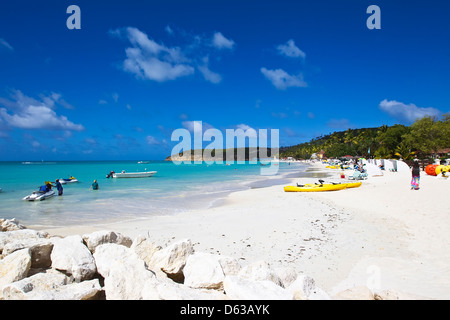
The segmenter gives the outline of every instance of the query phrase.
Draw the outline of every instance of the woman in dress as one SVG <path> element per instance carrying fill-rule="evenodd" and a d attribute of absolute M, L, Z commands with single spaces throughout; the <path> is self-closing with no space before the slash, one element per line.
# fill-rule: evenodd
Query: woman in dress
<path fill-rule="evenodd" d="M 419 189 L 420 177 L 420 167 L 418 161 L 414 161 L 412 171 L 411 190 L 417 190 Z"/>

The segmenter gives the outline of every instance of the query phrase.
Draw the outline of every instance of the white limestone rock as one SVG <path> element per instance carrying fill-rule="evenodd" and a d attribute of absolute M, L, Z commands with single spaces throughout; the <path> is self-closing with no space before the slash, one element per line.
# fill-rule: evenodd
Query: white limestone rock
<path fill-rule="evenodd" d="M 132 240 L 128 237 L 116 232 L 107 230 L 97 231 L 92 233 L 83 235 L 82 237 L 90 251 L 94 253 L 96 247 L 102 244 L 109 243 L 113 243 L 129 247 L 132 245 Z"/>
<path fill-rule="evenodd" d="M 48 233 L 27 229 L 23 229 L 19 230 L 9 231 L 4 232 L 0 232 L 0 253 L 2 253 L 5 245 L 17 241 L 23 241 L 27 239 L 37 239 L 48 238 Z"/>
<path fill-rule="evenodd" d="M 249 265 L 243 267 L 238 274 L 240 276 L 247 279 L 255 281 L 261 281 L 266 280 L 271 281 L 275 284 L 282 287 L 283 283 L 282 281 L 275 271 L 271 269 L 270 264 L 264 261 L 257 261 Z"/>
<path fill-rule="evenodd" d="M 184 284 L 193 288 L 216 289 L 220 289 L 222 288 L 225 275 L 221 265 L 219 262 L 218 256 L 213 254 L 200 252 L 196 252 L 187 258 L 186 264 L 183 270 L 184 278 Z"/>
<path fill-rule="evenodd" d="M 26 227 L 20 224 L 18 220 L 14 218 L 12 219 L 0 219 L 0 232 L 11 231 L 25 229 Z"/>
<path fill-rule="evenodd" d="M 73 276 L 76 281 L 80 281 L 92 279 L 92 278 L 96 272 L 96 267 L 94 259 L 90 251 L 84 244 L 82 238 L 78 235 L 71 236 L 68 236 L 62 239 L 55 241 L 51 255 L 52 267 L 58 270 L 63 271 Z"/>
<path fill-rule="evenodd" d="M 275 269 L 274 270 L 274 271 L 278 276 L 281 282 L 281 287 L 286 288 L 296 280 L 298 275 L 297 271 L 292 267 L 279 267 Z"/>
<path fill-rule="evenodd" d="M 158 251 L 162 249 L 162 247 L 156 245 L 148 239 L 142 236 L 138 236 L 133 242 L 130 248 L 131 248 L 148 266 L 154 254 Z"/>
<path fill-rule="evenodd" d="M 287 290 L 275 284 L 274 282 L 266 280 L 260 281 L 256 281 L 237 276 L 226 276 L 223 283 L 225 293 L 228 298 L 234 300 L 293 300 L 293 294 Z"/>
<path fill-rule="evenodd" d="M 190 239 L 186 239 L 175 243 L 154 253 L 151 260 L 148 265 L 148 269 L 157 271 L 160 270 L 167 274 L 167 276 L 177 282 L 183 282 L 184 278 L 183 272 L 187 259 L 190 255 L 194 253 L 193 246 Z"/>
<path fill-rule="evenodd" d="M 195 289 L 185 285 L 179 284 L 174 282 L 169 279 L 166 281 L 157 279 L 156 281 L 148 281 L 146 282 L 142 291 L 142 298 L 145 300 L 223 300 L 227 298 L 223 292 L 215 290 L 199 289 Z"/>
<path fill-rule="evenodd" d="M 296 277 L 298 278 L 285 289 L 292 293 L 295 300 L 331 300 L 330 296 L 326 292 L 320 288 L 316 286 L 314 279 L 309 276 L 303 274 Z"/>
<path fill-rule="evenodd" d="M 88 300 L 94 298 L 102 290 L 98 279 L 80 282 L 72 282 L 70 277 L 54 270 L 43 273 L 39 273 L 25 279 L 10 284 L 3 289 L 5 300 Z"/>
<path fill-rule="evenodd" d="M 94 254 L 98 273 L 102 275 L 105 279 L 104 284 L 106 299 L 111 300 L 139 300 L 143 298 L 142 291 L 147 282 L 156 281 L 155 275 L 147 269 L 144 261 L 131 249 L 121 245 L 115 244 L 104 244 L 97 247 Z"/>
<path fill-rule="evenodd" d="M 27 247 L 26 249 L 18 250 L 7 256 L 4 259 L 0 260 L 0 299 L 3 297 L 2 288 L 7 285 L 13 282 L 18 281 L 26 277 L 31 266 L 31 255 L 30 251 Z"/>
<path fill-rule="evenodd" d="M 32 261 L 31 268 L 45 268 L 50 267 L 52 262 L 50 257 L 53 247 L 53 240 L 44 238 L 24 238 L 26 239 L 16 240 L 6 244 L 3 248 L 2 254 L 5 256 L 11 254 L 11 253 L 25 248 L 29 248 L 31 253 Z"/>

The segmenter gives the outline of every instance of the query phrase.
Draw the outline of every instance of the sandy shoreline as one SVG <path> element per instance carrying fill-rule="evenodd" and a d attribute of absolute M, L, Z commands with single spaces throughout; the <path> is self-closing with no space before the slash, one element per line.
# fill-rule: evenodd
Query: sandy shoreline
<path fill-rule="evenodd" d="M 450 181 L 422 174 L 420 191 L 409 190 L 410 173 L 385 172 L 383 177 L 370 177 L 360 188 L 324 193 L 285 193 L 282 186 L 272 186 L 231 193 L 220 206 L 171 216 L 160 216 L 144 219 L 102 225 L 44 229 L 52 235 L 82 234 L 105 229 L 113 230 L 134 238 L 139 235 L 143 235 L 162 246 L 188 237 L 195 245 L 195 250 L 240 258 L 245 264 L 263 260 L 275 267 L 280 266 L 291 267 L 314 278 L 318 286 L 333 294 L 351 287 L 365 285 L 372 289 L 389 289 L 430 298 L 450 299 L 450 203 L 446 197 L 450 189 Z M 310 178 L 292 179 L 292 185 L 298 182 L 318 180 Z M 337 177 L 338 173 L 319 165 L 316 169 L 332 173 Z"/>

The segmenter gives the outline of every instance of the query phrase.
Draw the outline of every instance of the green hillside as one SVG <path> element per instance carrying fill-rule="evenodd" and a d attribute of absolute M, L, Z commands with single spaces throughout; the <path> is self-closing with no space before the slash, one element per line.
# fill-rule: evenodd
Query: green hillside
<path fill-rule="evenodd" d="M 426 117 L 418 120 L 409 126 L 401 125 L 387 126 L 385 125 L 375 128 L 350 129 L 315 138 L 311 141 L 288 147 L 284 147 L 280 148 L 280 158 L 291 157 L 298 159 L 309 159 L 313 153 L 324 151 L 327 158 L 338 158 L 346 155 L 366 157 L 387 158 L 401 158 L 407 160 L 417 156 L 420 159 L 426 159 L 436 157 L 448 157 L 449 150 L 444 150 L 450 148 L 450 114 L 448 113 L 443 115 L 441 119 Z"/>

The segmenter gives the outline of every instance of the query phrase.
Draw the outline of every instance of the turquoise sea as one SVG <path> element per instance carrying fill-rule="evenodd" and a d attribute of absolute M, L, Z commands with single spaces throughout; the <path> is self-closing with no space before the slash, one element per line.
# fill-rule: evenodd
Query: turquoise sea
<path fill-rule="evenodd" d="M 0 218 L 17 218 L 23 225 L 43 226 L 48 227 L 87 224 L 143 218 L 155 215 L 173 215 L 184 211 L 207 208 L 218 204 L 228 194 L 233 191 L 263 187 L 275 184 L 283 184 L 291 177 L 299 177 L 304 174 L 306 166 L 294 163 L 290 164 L 280 162 L 278 173 L 272 176 L 261 176 L 261 164 L 177 164 L 167 161 L 151 161 L 142 165 L 135 161 L 52 162 L 0 162 Z M 36 202 L 22 201 L 23 197 L 38 189 L 45 182 L 68 177 L 71 175 L 78 179 L 78 183 L 65 184 L 63 195 Z M 157 171 L 156 176 L 145 178 L 107 179 L 106 175 L 112 170 L 118 172 Z M 94 179 L 98 180 L 100 190 L 92 191 L 90 187 Z"/>

